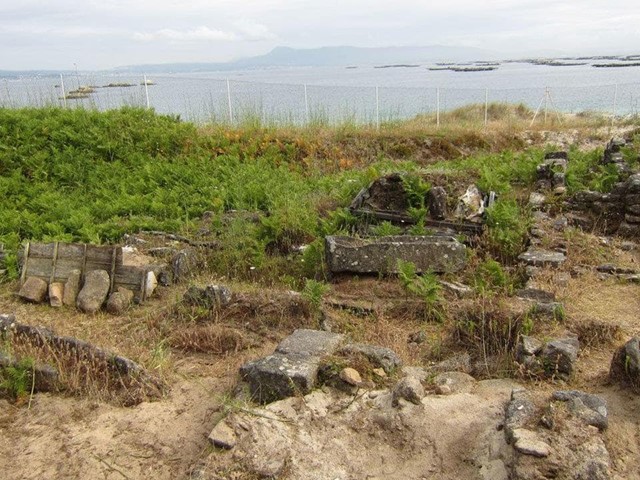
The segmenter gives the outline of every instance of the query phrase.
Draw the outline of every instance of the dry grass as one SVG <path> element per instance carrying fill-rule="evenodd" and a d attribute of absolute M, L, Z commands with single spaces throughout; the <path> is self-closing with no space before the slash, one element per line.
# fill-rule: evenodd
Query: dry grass
<path fill-rule="evenodd" d="M 640 313 L 640 298 L 638 294 L 640 287 L 634 284 L 623 284 L 613 279 L 600 280 L 597 274 L 589 272 L 571 280 L 566 290 L 566 298 L 565 307 L 568 318 L 575 323 L 597 320 L 602 325 L 608 324 L 613 327 L 618 327 L 628 336 L 640 333 L 640 327 L 638 320 Z"/>
<path fill-rule="evenodd" d="M 184 352 L 191 352 L 210 353 L 216 355 L 224 355 L 238 352 L 251 346 L 245 335 L 240 330 L 219 325 L 204 325 L 189 327 L 177 330 L 169 337 L 168 342 L 171 347 L 178 349 Z"/>

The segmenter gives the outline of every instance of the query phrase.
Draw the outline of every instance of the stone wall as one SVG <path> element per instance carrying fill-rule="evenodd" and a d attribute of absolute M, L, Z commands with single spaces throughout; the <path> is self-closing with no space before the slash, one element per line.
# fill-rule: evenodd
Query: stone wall
<path fill-rule="evenodd" d="M 626 237 L 640 237 L 640 173 L 636 173 L 623 182 L 616 184 L 609 194 L 592 191 L 582 191 L 577 193 L 567 202 L 567 206 L 577 214 L 572 217 L 573 221 L 581 227 L 591 229 L 595 228 L 601 229 L 610 234 L 614 233 Z"/>

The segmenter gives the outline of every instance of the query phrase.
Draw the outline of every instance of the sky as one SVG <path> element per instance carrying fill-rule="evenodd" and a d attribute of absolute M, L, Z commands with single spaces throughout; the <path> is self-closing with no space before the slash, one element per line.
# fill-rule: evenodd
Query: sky
<path fill-rule="evenodd" d="M 450 0 L 436 2 L 413 0 L 378 1 L 374 0 L 112 0 L 0 0 L 0 69 L 11 70 L 43 69 L 64 70 L 97 70 L 126 65 L 183 62 L 217 62 L 264 54 L 277 46 L 304 48 L 344 45 L 367 47 L 447 45 L 481 47 L 511 58 L 530 55 L 576 55 L 640 53 L 640 5 L 637 0 L 582 0 L 564 1 L 532 0 Z"/>

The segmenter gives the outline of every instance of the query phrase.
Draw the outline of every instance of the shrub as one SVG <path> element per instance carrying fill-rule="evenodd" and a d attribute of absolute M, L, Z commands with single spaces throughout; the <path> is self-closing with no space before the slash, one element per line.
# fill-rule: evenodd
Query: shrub
<path fill-rule="evenodd" d="M 411 262 L 406 262 L 399 259 L 397 262 L 398 276 L 405 291 L 420 298 L 425 304 L 425 320 L 434 320 L 440 322 L 444 320 L 444 313 L 441 295 L 441 286 L 436 275 L 431 272 L 426 272 L 418 276 L 415 264 Z"/>
<path fill-rule="evenodd" d="M 25 397 L 32 390 L 32 386 L 34 379 L 34 363 L 33 359 L 27 357 L 22 359 L 18 363 L 6 367 L 0 371 L 0 389 L 5 390 L 15 401 Z"/>
<path fill-rule="evenodd" d="M 503 199 L 487 209 L 487 224 L 488 230 L 486 237 L 489 251 L 496 257 L 500 259 L 504 262 L 508 262 L 512 261 L 525 249 L 528 231 L 530 226 L 530 216 L 522 210 L 514 200 Z"/>

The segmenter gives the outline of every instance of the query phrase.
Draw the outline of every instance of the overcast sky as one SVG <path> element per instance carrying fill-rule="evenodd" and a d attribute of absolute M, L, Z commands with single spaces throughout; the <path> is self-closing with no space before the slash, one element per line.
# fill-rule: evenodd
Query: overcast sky
<path fill-rule="evenodd" d="M 562 1 L 536 0 L 446 0 L 437 2 L 413 0 L 376 1 L 372 0 L 115 0 L 0 0 L 0 69 L 73 69 L 75 63 L 81 71 L 134 64 L 176 62 L 204 62 L 223 61 L 265 53 L 279 45 L 303 48 L 338 45 L 371 46 L 421 46 L 438 44 L 483 47 L 511 56 L 547 51 L 562 54 L 640 53 L 640 5 L 637 0 L 584 0 Z"/>

